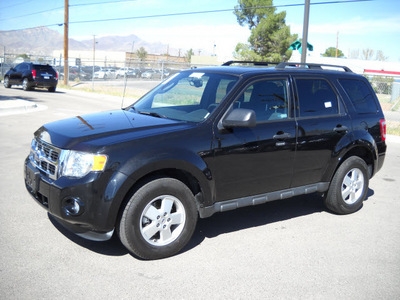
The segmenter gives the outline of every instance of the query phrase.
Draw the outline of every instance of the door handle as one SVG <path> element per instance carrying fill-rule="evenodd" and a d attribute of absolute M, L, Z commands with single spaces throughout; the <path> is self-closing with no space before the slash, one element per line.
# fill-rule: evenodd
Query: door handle
<path fill-rule="evenodd" d="M 338 124 L 333 130 L 336 132 L 340 133 L 342 132 L 346 132 L 348 131 L 348 127 L 344 126 L 345 125 Z"/>
<path fill-rule="evenodd" d="M 283 140 L 291 137 L 291 134 L 290 133 L 280 132 L 282 133 L 278 133 L 272 137 L 274 138 L 272 139 L 279 140 Z"/>

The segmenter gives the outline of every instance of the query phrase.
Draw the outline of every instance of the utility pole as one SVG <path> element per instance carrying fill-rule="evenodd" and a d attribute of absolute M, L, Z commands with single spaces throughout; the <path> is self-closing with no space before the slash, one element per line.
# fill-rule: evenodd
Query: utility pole
<path fill-rule="evenodd" d="M 93 62 L 92 77 L 92 92 L 94 89 L 94 81 L 95 65 L 95 46 L 96 42 L 95 39 L 95 35 L 93 35 Z"/>
<path fill-rule="evenodd" d="M 69 0 L 65 0 L 65 4 L 64 21 L 64 85 L 67 85 L 68 83 L 69 76 L 68 59 L 68 36 L 69 16 Z"/>
<path fill-rule="evenodd" d="M 339 35 L 339 31 L 337 31 L 337 35 L 336 48 L 336 52 L 335 56 L 337 59 L 338 55 L 338 43 L 339 37 L 338 39 Z"/>
<path fill-rule="evenodd" d="M 309 18 L 310 0 L 305 0 L 304 18 L 303 25 L 303 31 L 302 44 L 301 48 L 302 50 L 301 59 L 301 63 L 306 63 L 307 48 L 308 36 L 308 30 Z"/>

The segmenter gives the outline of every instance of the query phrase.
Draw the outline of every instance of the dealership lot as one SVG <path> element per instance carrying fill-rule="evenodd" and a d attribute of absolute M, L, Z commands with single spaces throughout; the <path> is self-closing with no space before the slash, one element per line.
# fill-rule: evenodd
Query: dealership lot
<path fill-rule="evenodd" d="M 43 90 L 25 92 L 19 87 L 8 89 L 0 86 L 0 101 L 23 101 L 30 109 L 15 111 L 9 115 L 0 115 L 1 158 L 0 235 L 0 299 L 59 299 L 118 298 L 122 299 L 163 297 L 167 299 L 237 298 L 304 298 L 391 299 L 400 296 L 400 220 L 399 216 L 400 206 L 400 142 L 398 137 L 388 137 L 388 150 L 384 167 L 370 182 L 369 196 L 361 210 L 352 215 L 340 216 L 327 212 L 318 196 L 310 195 L 227 212 L 200 221 L 190 244 L 178 256 L 156 261 L 142 261 L 132 257 L 116 239 L 101 243 L 87 241 L 71 234 L 54 222 L 40 206 L 25 191 L 23 179 L 23 162 L 27 154 L 34 131 L 44 123 L 63 118 L 121 107 L 121 98 L 59 89 L 55 94 Z M 125 99 L 125 106 L 131 100 Z"/>

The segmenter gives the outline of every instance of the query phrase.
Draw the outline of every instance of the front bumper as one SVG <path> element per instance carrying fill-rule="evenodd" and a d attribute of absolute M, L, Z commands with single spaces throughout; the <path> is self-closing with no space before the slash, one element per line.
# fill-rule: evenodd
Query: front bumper
<path fill-rule="evenodd" d="M 85 238 L 93 240 L 106 240 L 111 238 L 115 223 L 120 201 L 115 202 L 115 185 L 113 189 L 114 194 L 110 192 L 110 188 L 108 183 L 113 176 L 120 176 L 120 173 L 90 173 L 83 178 L 77 179 L 63 177 L 53 180 L 46 174 L 35 166 L 28 157 L 25 161 L 24 170 L 24 177 L 26 189 L 32 197 L 60 223 L 69 230 Z M 75 215 L 71 213 L 71 205 L 72 201 L 78 201 L 80 205 L 79 209 Z"/>

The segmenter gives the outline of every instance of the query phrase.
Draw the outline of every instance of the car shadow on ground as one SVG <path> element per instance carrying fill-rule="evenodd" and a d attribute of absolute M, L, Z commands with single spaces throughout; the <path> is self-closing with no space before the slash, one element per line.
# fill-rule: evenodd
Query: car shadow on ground
<path fill-rule="evenodd" d="M 22 100 L 32 102 L 41 102 L 39 99 L 39 101 L 34 99 L 33 97 L 25 96 L 6 96 L 0 95 L 0 101 L 17 100 Z"/>
<path fill-rule="evenodd" d="M 199 219 L 194 233 L 190 241 L 178 255 L 184 253 L 201 244 L 207 238 L 215 238 L 220 235 L 254 227 L 269 225 L 294 218 L 318 213 L 327 212 L 320 194 L 308 194 L 278 201 L 269 202 L 261 205 L 245 207 L 222 213 L 217 213 L 209 218 L 203 219 Z M 96 253 L 112 256 L 120 256 L 130 254 L 119 240 L 115 232 L 113 237 L 109 240 L 104 242 L 98 242 L 87 240 L 76 235 L 65 228 L 57 222 L 55 218 L 48 214 L 49 219 L 58 231 L 73 242 Z M 369 189 L 365 202 L 370 197 L 374 195 L 374 191 Z M 141 259 L 133 255 L 136 259 Z"/>
<path fill-rule="evenodd" d="M 55 94 L 59 93 L 61 94 L 65 94 L 65 92 L 63 91 L 57 90 L 57 87 L 55 92 L 50 92 L 45 88 L 33 88 L 33 89 L 26 91 L 23 92 L 28 93 L 42 93 Z M 7 98 L 14 98 L 21 99 L 25 100 L 23 96 L 14 96 L 16 97 L 11 96 L 7 96 Z M 23 90 L 22 86 L 13 86 L 12 89 L 19 90 L 23 91 Z"/>

